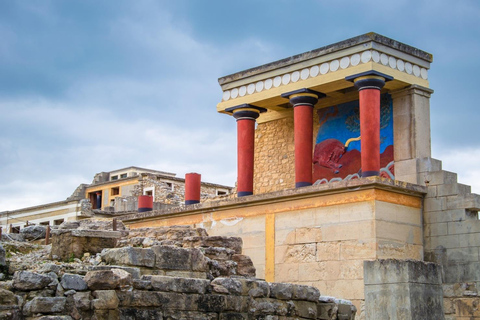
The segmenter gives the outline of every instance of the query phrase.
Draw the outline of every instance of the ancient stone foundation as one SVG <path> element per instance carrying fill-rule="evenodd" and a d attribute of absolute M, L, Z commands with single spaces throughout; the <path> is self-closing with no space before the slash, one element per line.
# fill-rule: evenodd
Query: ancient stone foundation
<path fill-rule="evenodd" d="M 11 280 L 0 281 L 0 319 L 215 319 L 333 319 L 354 320 L 356 309 L 350 302 L 321 296 L 318 289 L 310 286 L 281 283 L 271 283 L 255 278 L 255 269 L 249 257 L 242 254 L 242 239 L 235 237 L 208 236 L 204 229 L 183 227 L 160 227 L 121 231 L 125 236 L 116 240 L 115 248 L 107 248 L 95 255 L 86 251 L 82 258 L 84 263 L 71 264 L 61 261 L 32 264 L 32 270 L 16 270 Z M 53 235 L 52 252 L 60 250 L 62 236 L 66 234 L 73 235 L 86 232 L 97 232 L 98 243 L 102 243 L 102 230 L 87 230 L 78 225 L 70 225 L 71 230 L 63 227 Z M 78 248 L 85 245 L 83 237 L 70 236 L 71 241 L 64 251 L 68 255 L 68 248 Z M 106 230 L 105 239 L 111 239 Z"/>

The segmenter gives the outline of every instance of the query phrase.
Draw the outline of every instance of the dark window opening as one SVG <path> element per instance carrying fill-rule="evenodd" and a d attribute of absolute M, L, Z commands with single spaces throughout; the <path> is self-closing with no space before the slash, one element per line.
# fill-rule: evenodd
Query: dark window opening
<path fill-rule="evenodd" d="M 112 196 L 119 195 L 120 193 L 120 187 L 113 187 L 115 188 L 111 188 L 111 194 Z"/>
<path fill-rule="evenodd" d="M 54 220 L 54 225 L 56 226 L 62 224 L 64 221 L 64 219 L 56 219 L 58 220 Z"/>
<path fill-rule="evenodd" d="M 114 175 L 116 176 L 112 176 L 111 178 L 112 182 L 114 180 L 118 180 L 118 175 Z"/>
<path fill-rule="evenodd" d="M 120 177 L 121 178 L 127 178 L 127 173 L 123 173 L 125 174 L 121 174 Z"/>

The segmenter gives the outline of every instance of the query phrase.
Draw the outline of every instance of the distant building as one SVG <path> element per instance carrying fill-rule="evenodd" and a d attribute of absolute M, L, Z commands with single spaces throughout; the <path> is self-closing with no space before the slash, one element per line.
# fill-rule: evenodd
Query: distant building
<path fill-rule="evenodd" d="M 71 196 L 65 200 L 21 209 L 0 212 L 0 226 L 8 232 L 16 233 L 29 224 L 58 225 L 65 221 L 77 220 L 94 216 L 116 215 L 126 211 L 137 210 L 138 206 L 137 200 L 139 195 L 149 195 L 153 197 L 153 209 L 160 209 L 184 204 L 185 179 L 177 177 L 175 173 L 160 171 L 132 166 L 108 172 L 101 172 L 96 174 L 91 184 L 82 184 L 78 186 Z M 201 200 L 230 194 L 234 188 L 227 186 L 201 182 Z"/>

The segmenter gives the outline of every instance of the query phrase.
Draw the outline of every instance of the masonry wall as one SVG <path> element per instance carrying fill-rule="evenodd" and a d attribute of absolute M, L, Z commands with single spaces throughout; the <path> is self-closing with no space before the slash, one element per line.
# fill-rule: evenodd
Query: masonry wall
<path fill-rule="evenodd" d="M 294 188 L 295 184 L 294 130 L 293 109 L 291 117 L 271 121 L 258 124 L 255 133 L 254 178 L 254 194 L 258 194 Z M 319 126 L 318 116 L 315 108 L 313 114 L 313 141 L 315 141 Z M 312 145 L 312 153 L 314 147 Z"/>
<path fill-rule="evenodd" d="M 363 261 L 382 258 L 415 259 L 423 259 L 423 243 L 421 208 L 421 192 L 408 193 L 387 191 L 380 187 L 378 189 L 369 184 L 380 182 L 392 187 L 396 186 L 394 182 L 379 178 L 346 181 L 257 196 L 247 199 L 236 199 L 219 203 L 209 203 L 209 206 L 200 206 L 180 212 L 164 213 L 156 218 L 154 212 L 137 215 L 137 221 L 130 221 L 128 216 L 122 220 L 132 228 L 156 226 L 188 225 L 207 229 L 210 235 L 239 236 L 243 239 L 243 254 L 250 256 L 257 270 L 257 277 L 272 281 L 312 285 L 320 289 L 321 294 L 335 296 L 351 300 L 360 311 L 364 298 Z"/>

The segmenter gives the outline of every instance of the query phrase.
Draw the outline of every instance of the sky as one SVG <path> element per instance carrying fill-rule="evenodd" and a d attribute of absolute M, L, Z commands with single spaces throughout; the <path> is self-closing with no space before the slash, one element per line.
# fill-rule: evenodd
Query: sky
<path fill-rule="evenodd" d="M 433 54 L 434 58 L 429 74 L 430 87 L 435 91 L 431 99 L 432 156 L 443 161 L 443 169 L 458 173 L 459 182 L 472 185 L 473 192 L 480 193 L 480 142 L 477 132 L 480 115 L 478 76 L 480 72 L 480 2 L 476 0 L 449 1 L 403 0 L 390 1 L 250 0 L 235 1 L 215 0 L 137 0 L 74 0 L 14 1 L 0 0 L 0 177 L 0 212 L 67 199 L 80 183 L 91 183 L 95 173 L 136 166 L 177 173 L 180 178 L 187 172 L 200 172 L 204 181 L 234 186 L 236 178 L 236 124 L 233 118 L 216 112 L 216 104 L 221 101 L 222 94 L 217 78 L 370 32 L 375 32 Z"/>

